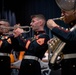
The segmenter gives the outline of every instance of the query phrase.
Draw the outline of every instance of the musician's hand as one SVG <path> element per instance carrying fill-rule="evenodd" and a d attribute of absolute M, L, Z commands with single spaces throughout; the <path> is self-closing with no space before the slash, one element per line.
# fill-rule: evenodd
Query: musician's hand
<path fill-rule="evenodd" d="M 21 35 L 22 32 L 23 34 L 24 30 L 20 28 L 17 28 L 13 30 L 13 33 L 14 37 L 17 37 Z"/>
<path fill-rule="evenodd" d="M 20 26 L 20 23 L 14 25 L 14 29 L 19 28 L 20 28 L 21 24 Z"/>
<path fill-rule="evenodd" d="M 56 27 L 60 27 L 51 19 L 50 18 L 47 22 L 47 27 L 52 30 L 52 28 Z"/>

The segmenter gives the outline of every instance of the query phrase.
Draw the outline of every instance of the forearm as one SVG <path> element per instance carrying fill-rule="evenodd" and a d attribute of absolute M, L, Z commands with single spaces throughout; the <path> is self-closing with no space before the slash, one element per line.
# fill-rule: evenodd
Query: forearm
<path fill-rule="evenodd" d="M 25 50 L 25 40 L 24 42 L 25 38 L 24 40 L 23 36 L 13 37 L 15 36 L 11 37 L 12 45 L 14 49 L 14 50 L 18 51 L 22 51 Z"/>
<path fill-rule="evenodd" d="M 51 30 L 54 35 L 55 35 L 60 39 L 65 42 L 69 43 L 76 42 L 76 38 L 75 40 L 76 36 L 76 30 L 72 31 L 74 32 L 67 31 L 63 29 L 60 28 L 60 27 L 56 27 Z"/>

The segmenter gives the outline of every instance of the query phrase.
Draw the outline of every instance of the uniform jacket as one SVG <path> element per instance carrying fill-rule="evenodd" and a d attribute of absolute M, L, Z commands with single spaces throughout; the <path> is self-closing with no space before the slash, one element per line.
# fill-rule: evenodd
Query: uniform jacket
<path fill-rule="evenodd" d="M 26 34 L 21 34 L 23 35 L 16 38 L 15 39 L 14 41 L 13 39 L 13 45 L 16 50 L 21 51 L 21 50 L 25 51 L 25 55 L 30 55 L 39 57 L 41 60 L 42 58 L 44 55 L 44 54 L 48 48 L 47 42 L 50 38 L 49 37 L 45 32 L 46 31 L 38 31 L 40 32 L 35 32 L 35 33 L 34 37 L 30 38 L 25 38 L 24 35 Z"/>
<path fill-rule="evenodd" d="M 64 42 L 66 43 L 66 44 L 63 49 L 64 50 L 62 50 L 64 54 L 76 53 L 76 29 L 72 30 L 74 31 L 69 31 L 65 30 L 60 27 L 56 27 L 52 29 L 52 33 L 54 34 L 60 39 Z"/>
<path fill-rule="evenodd" d="M 12 48 L 11 39 L 8 35 L 0 35 L 0 52 L 5 53 L 11 53 Z"/>

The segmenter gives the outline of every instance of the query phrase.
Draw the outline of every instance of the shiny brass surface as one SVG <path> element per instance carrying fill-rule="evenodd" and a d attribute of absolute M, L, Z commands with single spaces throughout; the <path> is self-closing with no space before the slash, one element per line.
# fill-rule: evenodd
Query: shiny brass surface
<path fill-rule="evenodd" d="M 53 18 L 53 20 L 63 20 L 64 18 L 65 17 L 61 17 L 57 18 Z"/>
<path fill-rule="evenodd" d="M 57 63 L 61 61 L 64 57 L 63 56 L 62 50 L 66 44 L 66 43 L 62 41 L 58 38 L 56 37 L 57 36 L 53 37 L 53 42 L 48 43 L 49 56 L 49 60 L 51 64 Z M 76 25 L 69 30 L 72 31 L 75 29 L 76 29 Z M 50 52 L 52 55 L 50 57 Z"/>
<path fill-rule="evenodd" d="M 23 29 L 24 28 L 31 28 L 31 26 L 15 26 L 13 27 L 9 26 L 11 27 L 0 26 L 0 28 L 9 29 L 21 28 Z"/>
<path fill-rule="evenodd" d="M 7 33 L 3 33 L 5 34 L 9 34 L 7 35 L 12 34 L 13 34 L 13 31 L 11 31 L 17 28 L 19 28 L 24 29 L 24 33 L 29 33 L 30 32 L 32 27 L 30 26 L 17 26 L 13 27 L 9 26 L 11 27 L 0 26 L 0 28 L 5 29 L 10 31 Z M 27 30 L 26 31 L 26 29 L 27 29 Z"/>

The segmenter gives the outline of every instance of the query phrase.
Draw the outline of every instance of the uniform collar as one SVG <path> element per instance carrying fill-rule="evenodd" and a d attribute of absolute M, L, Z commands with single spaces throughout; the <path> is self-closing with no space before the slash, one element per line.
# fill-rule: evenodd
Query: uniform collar
<path fill-rule="evenodd" d="M 71 29 L 76 23 L 76 20 L 73 21 L 69 24 Z"/>
<path fill-rule="evenodd" d="M 0 34 L 0 39 L 7 39 L 8 37 L 8 35 L 4 34 Z"/>
<path fill-rule="evenodd" d="M 40 33 L 45 33 L 45 31 L 35 31 L 34 34 L 37 35 L 42 34 Z"/>

